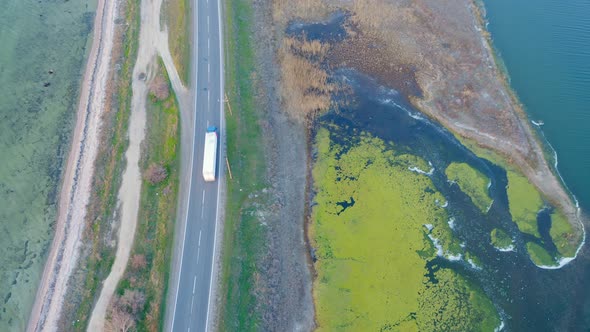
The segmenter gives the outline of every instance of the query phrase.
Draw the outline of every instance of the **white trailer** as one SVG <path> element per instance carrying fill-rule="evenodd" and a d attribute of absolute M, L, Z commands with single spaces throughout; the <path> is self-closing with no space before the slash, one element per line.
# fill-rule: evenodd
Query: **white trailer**
<path fill-rule="evenodd" d="M 217 149 L 217 143 L 218 139 L 217 134 L 217 127 L 212 126 L 207 129 L 205 137 L 204 157 L 203 162 L 203 177 L 205 181 L 210 182 L 216 180 Z"/>

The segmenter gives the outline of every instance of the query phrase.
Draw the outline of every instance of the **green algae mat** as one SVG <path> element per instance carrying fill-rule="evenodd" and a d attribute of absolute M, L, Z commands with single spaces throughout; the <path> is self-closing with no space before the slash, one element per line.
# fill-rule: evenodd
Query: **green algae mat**
<path fill-rule="evenodd" d="M 501 322 L 492 303 L 481 289 L 453 269 L 437 266 L 435 259 L 439 256 L 456 259 L 467 257 L 476 258 L 464 252 L 449 227 L 447 212 L 438 204 L 444 200 L 427 175 L 411 171 L 416 168 L 425 169 L 427 163 L 418 157 L 402 153 L 384 142 L 367 134 L 359 134 L 349 146 L 344 147 L 331 138 L 330 131 L 321 127 L 316 136 L 317 157 L 313 169 L 314 187 L 316 194 L 309 234 L 311 242 L 316 251 L 314 294 L 319 331 L 347 330 L 354 331 L 376 331 L 380 330 L 403 331 L 493 331 Z"/>
<path fill-rule="evenodd" d="M 514 245 L 512 238 L 504 231 L 500 229 L 496 228 L 491 231 L 490 236 L 490 243 L 497 249 L 503 251 L 508 251 L 513 249 Z"/>
<path fill-rule="evenodd" d="M 445 173 L 449 181 L 456 183 L 462 191 L 470 197 L 472 201 L 483 213 L 487 213 L 492 204 L 492 200 L 488 192 L 490 180 L 487 176 L 465 163 L 451 163 L 445 171 Z"/>

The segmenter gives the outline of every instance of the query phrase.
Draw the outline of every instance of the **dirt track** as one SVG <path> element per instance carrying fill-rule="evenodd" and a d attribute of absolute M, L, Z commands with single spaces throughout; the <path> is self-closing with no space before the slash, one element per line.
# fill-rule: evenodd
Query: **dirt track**
<path fill-rule="evenodd" d="M 124 273 L 132 248 L 137 222 L 141 188 L 141 171 L 139 167 L 141 152 L 141 146 L 145 135 L 146 115 L 146 103 L 150 83 L 157 71 L 157 56 L 161 56 L 182 109 L 186 107 L 187 91 L 180 79 L 171 57 L 168 45 L 167 31 L 160 28 L 160 12 L 162 0 L 149 1 L 143 0 L 141 4 L 141 25 L 140 30 L 138 56 L 134 67 L 132 87 L 132 109 L 129 121 L 129 145 L 125 155 L 127 162 L 118 196 L 118 206 L 120 210 L 120 219 L 117 249 L 114 262 L 109 275 L 104 282 L 100 295 L 91 315 L 87 331 L 99 331 L 104 329 L 108 308 L 117 285 Z"/>

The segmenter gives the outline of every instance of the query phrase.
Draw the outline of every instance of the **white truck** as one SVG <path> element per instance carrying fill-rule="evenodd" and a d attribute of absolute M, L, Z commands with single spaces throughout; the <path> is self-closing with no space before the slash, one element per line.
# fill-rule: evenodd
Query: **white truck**
<path fill-rule="evenodd" d="M 209 126 L 205 135 L 204 159 L 203 160 L 203 177 L 206 182 L 211 182 L 216 180 L 217 142 L 218 142 L 217 129 L 215 126 Z"/>

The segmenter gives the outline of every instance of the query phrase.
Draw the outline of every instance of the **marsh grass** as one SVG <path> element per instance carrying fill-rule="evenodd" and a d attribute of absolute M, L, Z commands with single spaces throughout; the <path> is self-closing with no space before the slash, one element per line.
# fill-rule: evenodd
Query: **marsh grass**
<path fill-rule="evenodd" d="M 311 123 L 317 115 L 329 109 L 331 102 L 331 93 L 335 91 L 335 85 L 329 82 L 327 72 L 321 68 L 319 63 L 327 53 L 329 46 L 316 41 L 299 40 L 292 38 L 285 38 L 282 47 L 279 51 L 279 59 L 281 67 L 281 93 L 283 105 L 290 117 L 302 123 Z"/>

